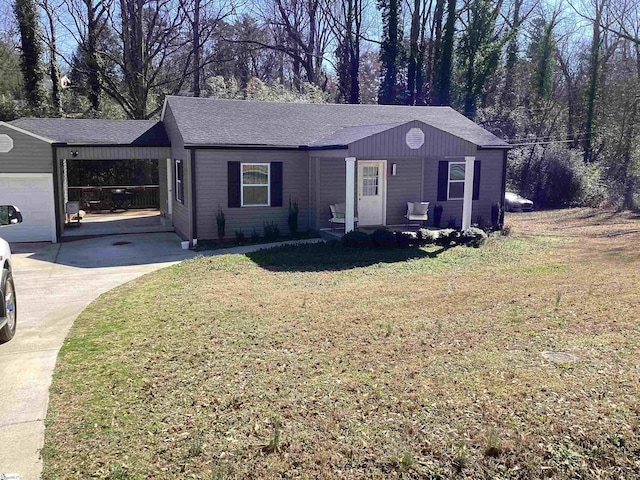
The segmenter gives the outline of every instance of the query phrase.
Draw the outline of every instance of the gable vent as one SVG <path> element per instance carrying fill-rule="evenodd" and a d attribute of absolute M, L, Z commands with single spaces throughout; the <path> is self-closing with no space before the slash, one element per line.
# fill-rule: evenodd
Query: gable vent
<path fill-rule="evenodd" d="M 10 152 L 13 148 L 14 147 L 13 140 L 9 135 L 4 134 L 0 134 L 0 153 L 6 153 Z"/>
<path fill-rule="evenodd" d="M 424 136 L 424 132 L 419 128 L 411 128 L 406 135 L 406 142 L 407 146 L 411 149 L 418 149 L 423 146 L 425 137 Z"/>

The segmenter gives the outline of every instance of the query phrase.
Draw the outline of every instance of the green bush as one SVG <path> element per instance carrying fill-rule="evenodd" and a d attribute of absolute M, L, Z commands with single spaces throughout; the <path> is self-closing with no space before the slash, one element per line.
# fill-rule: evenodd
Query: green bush
<path fill-rule="evenodd" d="M 459 243 L 465 245 L 476 248 L 479 247 L 485 243 L 487 239 L 487 235 L 481 228 L 470 227 L 460 233 L 459 238 Z"/>
<path fill-rule="evenodd" d="M 263 228 L 263 234 L 265 241 L 269 242 L 271 241 L 275 241 L 279 238 L 280 234 L 280 230 L 278 226 L 273 222 L 269 223 L 264 223 Z"/>
<path fill-rule="evenodd" d="M 459 236 L 459 232 L 451 227 L 447 229 L 441 230 L 437 233 L 437 237 L 435 240 L 435 244 L 439 246 L 448 247 L 453 243 L 457 243 Z"/>
<path fill-rule="evenodd" d="M 251 241 L 252 243 L 256 243 L 260 242 L 260 236 L 258 232 L 254 226 L 252 233 L 251 234 Z"/>
<path fill-rule="evenodd" d="M 343 236 L 342 241 L 344 246 L 348 247 L 367 248 L 372 246 L 372 242 L 371 235 L 361 231 L 350 231 Z"/>
<path fill-rule="evenodd" d="M 293 201 L 289 200 L 288 224 L 290 235 L 294 237 L 298 234 L 298 222 L 299 208 L 296 200 Z"/>
<path fill-rule="evenodd" d="M 245 235 L 243 231 L 239 230 L 238 230 L 235 232 L 236 242 L 238 245 L 243 245 L 245 242 Z"/>
<path fill-rule="evenodd" d="M 218 238 L 222 240 L 225 236 L 225 228 L 226 224 L 225 215 L 220 206 L 218 210 L 216 217 L 217 229 Z"/>
<path fill-rule="evenodd" d="M 427 229 L 419 229 L 416 233 L 417 238 L 419 245 L 423 246 L 435 243 L 438 236 L 437 232 L 432 231 Z"/>
<path fill-rule="evenodd" d="M 382 229 L 377 229 L 372 234 L 372 242 L 374 247 L 383 248 L 392 248 L 397 246 L 396 236 L 395 236 L 394 232 L 388 230 Z"/>

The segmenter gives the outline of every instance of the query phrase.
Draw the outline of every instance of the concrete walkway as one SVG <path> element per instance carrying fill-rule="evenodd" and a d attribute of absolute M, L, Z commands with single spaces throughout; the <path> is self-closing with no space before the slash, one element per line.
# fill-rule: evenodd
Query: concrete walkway
<path fill-rule="evenodd" d="M 13 265 L 18 305 L 18 322 L 16 335 L 12 341 L 0 346 L 0 474 L 20 474 L 20 480 L 36 480 L 40 478 L 42 465 L 39 455 L 44 439 L 44 420 L 47 410 L 49 388 L 58 352 L 69 330 L 79 313 L 100 294 L 145 274 L 195 256 L 194 252 L 180 249 L 180 239 L 173 233 L 113 236 L 46 246 L 18 246 L 14 248 Z M 268 244 L 204 252 L 200 254 L 209 255 L 245 253 L 277 245 Z M 309 243 L 305 241 L 285 243 Z"/>

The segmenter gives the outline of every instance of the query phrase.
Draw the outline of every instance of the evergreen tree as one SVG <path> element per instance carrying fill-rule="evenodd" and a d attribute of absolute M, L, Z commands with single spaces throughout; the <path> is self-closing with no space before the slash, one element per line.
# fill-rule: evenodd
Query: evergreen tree
<path fill-rule="evenodd" d="M 34 0 L 15 0 L 14 12 L 19 26 L 21 41 L 21 69 L 23 74 L 27 103 L 31 114 L 37 116 L 43 116 L 47 113 L 46 94 L 43 83 L 44 75 L 41 63 L 42 47 L 38 24 L 37 6 Z"/>
<path fill-rule="evenodd" d="M 400 66 L 404 65 L 405 59 L 404 49 L 402 43 L 403 37 L 401 19 L 401 4 L 400 0 L 379 0 L 378 7 L 382 12 L 383 30 L 383 38 L 380 49 L 381 73 L 381 82 L 378 97 L 378 104 L 404 104 L 404 97 L 402 84 L 399 80 L 399 74 Z"/>

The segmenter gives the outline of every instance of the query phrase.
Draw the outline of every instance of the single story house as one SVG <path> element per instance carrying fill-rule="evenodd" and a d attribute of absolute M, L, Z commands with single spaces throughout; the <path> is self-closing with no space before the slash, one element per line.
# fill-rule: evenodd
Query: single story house
<path fill-rule="evenodd" d="M 160 122 L 50 119 L 22 119 L 6 124 L 0 123 L 0 203 L 18 203 L 20 196 L 2 195 L 2 188 L 27 174 L 47 175 L 50 185 L 42 180 L 43 206 L 55 221 L 56 239 L 64 226 L 65 179 L 64 159 L 86 159 L 133 158 L 158 159 L 160 170 L 160 210 L 172 223 L 179 236 L 191 242 L 217 237 L 216 214 L 222 209 L 226 220 L 226 236 L 233 237 L 238 230 L 250 235 L 255 228 L 261 234 L 264 224 L 273 222 L 285 233 L 288 229 L 287 220 L 290 200 L 299 204 L 299 229 L 329 229 L 330 204 L 346 203 L 346 230 L 353 229 L 356 216 L 359 226 L 403 225 L 408 202 L 430 202 L 430 217 L 436 204 L 443 206 L 442 222 L 466 226 L 479 220 L 490 222 L 492 205 L 503 205 L 508 144 L 449 107 L 282 103 L 167 96 Z M 36 186 L 35 179 L 12 189 L 21 193 Z"/>

